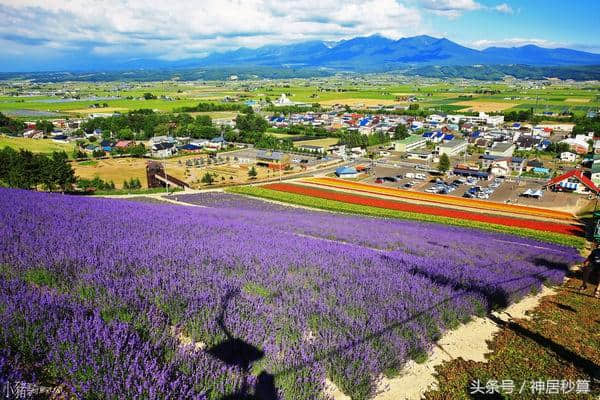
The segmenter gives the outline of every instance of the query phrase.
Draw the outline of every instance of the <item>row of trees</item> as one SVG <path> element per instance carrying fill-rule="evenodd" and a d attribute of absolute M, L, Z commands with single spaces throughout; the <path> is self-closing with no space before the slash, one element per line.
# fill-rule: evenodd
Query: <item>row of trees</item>
<path fill-rule="evenodd" d="M 572 122 L 575 122 L 575 125 L 573 129 L 572 134 L 574 136 L 578 134 L 586 134 L 589 132 L 595 132 L 596 135 L 600 135 L 600 116 L 597 116 L 593 118 L 580 117 L 576 117 L 572 118 Z"/>
<path fill-rule="evenodd" d="M 75 175 L 67 156 L 66 152 L 54 152 L 49 156 L 42 154 L 35 154 L 26 150 L 17 151 L 9 147 L 0 150 L 0 184 L 5 186 L 26 189 L 32 189 L 41 187 L 47 190 L 58 190 L 65 191 L 70 190 L 75 182 Z"/>
<path fill-rule="evenodd" d="M 174 112 L 182 113 L 189 112 L 204 112 L 227 111 L 239 111 L 245 113 L 252 109 L 251 107 L 243 104 L 237 103 L 199 103 L 198 105 L 189 107 L 185 107 L 175 108 Z"/>
<path fill-rule="evenodd" d="M 105 181 L 97 176 L 92 179 L 79 178 L 77 181 L 77 186 L 85 191 L 94 190 L 98 190 L 109 191 L 115 189 L 115 185 L 113 181 Z"/>
<path fill-rule="evenodd" d="M 5 114 L 0 113 L 0 132 L 9 134 L 18 133 L 22 133 L 25 128 L 25 124 L 21 122 L 9 117 L 4 115 Z"/>

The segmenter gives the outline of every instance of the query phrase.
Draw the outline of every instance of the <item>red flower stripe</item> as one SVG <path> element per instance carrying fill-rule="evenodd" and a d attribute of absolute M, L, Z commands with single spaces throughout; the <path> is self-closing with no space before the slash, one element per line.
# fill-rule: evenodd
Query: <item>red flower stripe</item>
<path fill-rule="evenodd" d="M 524 228 L 542 231 L 549 231 L 563 234 L 574 235 L 582 235 L 582 229 L 578 226 L 500 216 L 489 215 L 473 212 L 407 203 L 373 197 L 361 196 L 342 192 L 338 192 L 291 184 L 279 183 L 262 186 L 265 188 L 278 191 L 291 193 L 354 204 L 408 212 L 418 213 L 452 218 L 476 221 L 507 226 Z"/>
<path fill-rule="evenodd" d="M 333 178 L 308 178 L 304 180 L 308 183 L 369 193 L 381 194 L 394 197 L 406 198 L 443 204 L 457 205 L 462 206 L 490 211 L 501 211 L 529 215 L 534 215 L 562 220 L 574 220 L 573 215 L 565 212 L 534 207 L 518 205 L 500 203 L 475 199 L 467 199 L 450 196 L 435 194 L 415 192 L 406 190 L 366 184 L 358 182 L 344 181 Z"/>

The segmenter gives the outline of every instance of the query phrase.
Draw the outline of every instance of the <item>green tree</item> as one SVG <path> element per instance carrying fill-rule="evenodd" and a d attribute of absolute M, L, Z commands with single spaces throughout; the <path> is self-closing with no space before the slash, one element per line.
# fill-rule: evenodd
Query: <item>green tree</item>
<path fill-rule="evenodd" d="M 75 174 L 70 163 L 68 161 L 68 155 L 64 152 L 53 152 L 51 159 L 51 165 L 54 181 L 54 183 L 60 187 L 64 191 L 71 189 L 72 185 L 76 182 Z"/>
<path fill-rule="evenodd" d="M 130 147 L 128 150 L 129 154 L 134 157 L 141 157 L 145 155 L 146 151 L 145 147 L 143 143 L 140 143 Z"/>
<path fill-rule="evenodd" d="M 399 140 L 405 139 L 406 138 L 410 136 L 408 130 L 404 124 L 398 124 L 395 129 L 394 134 L 394 139 Z"/>
<path fill-rule="evenodd" d="M 119 139 L 126 140 L 130 140 L 134 139 L 134 132 L 128 127 L 120 129 L 117 133 L 117 138 Z"/>
<path fill-rule="evenodd" d="M 450 160 L 447 154 L 443 153 L 440 157 L 438 167 L 438 171 L 445 173 L 446 172 L 450 169 Z"/>
<path fill-rule="evenodd" d="M 201 182 L 205 184 L 212 185 L 212 184 L 214 181 L 213 175 L 208 172 L 207 171 L 201 179 Z"/>
<path fill-rule="evenodd" d="M 255 179 L 257 176 L 258 175 L 256 170 L 254 166 L 253 165 L 249 171 L 248 170 L 248 175 L 250 179 Z"/>
<path fill-rule="evenodd" d="M 51 121 L 45 120 L 39 120 L 37 121 L 36 122 L 36 129 L 42 131 L 46 134 L 47 134 L 53 131 L 54 127 L 53 123 Z"/>
<path fill-rule="evenodd" d="M 268 123 L 262 116 L 257 114 L 252 113 L 250 114 L 240 114 L 235 118 L 236 126 L 242 134 L 257 133 L 264 133 L 268 127 Z"/>

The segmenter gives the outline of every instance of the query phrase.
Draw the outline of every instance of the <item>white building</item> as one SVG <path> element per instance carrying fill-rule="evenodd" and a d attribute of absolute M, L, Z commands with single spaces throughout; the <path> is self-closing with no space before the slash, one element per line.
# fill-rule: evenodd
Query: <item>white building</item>
<path fill-rule="evenodd" d="M 504 123 L 504 115 L 491 116 L 483 112 L 479 112 L 478 116 L 453 115 L 449 115 L 446 117 L 449 122 L 457 124 L 461 121 L 476 124 L 482 124 L 489 125 L 494 127 L 500 125 Z"/>
<path fill-rule="evenodd" d="M 560 155 L 560 157 L 561 161 L 570 162 L 575 162 L 576 160 L 577 155 L 571 152 L 562 152 Z"/>
<path fill-rule="evenodd" d="M 276 100 L 275 100 L 273 104 L 276 106 L 290 106 L 294 104 L 286 95 L 285 93 L 282 93 L 280 97 Z"/>
<path fill-rule="evenodd" d="M 433 115 L 428 116 L 426 120 L 427 122 L 431 122 L 438 123 L 444 122 L 445 118 L 444 116 L 435 114 L 431 114 Z"/>
<path fill-rule="evenodd" d="M 486 151 L 486 154 L 494 156 L 503 157 L 511 157 L 515 151 L 516 147 L 513 143 L 503 142 L 495 142 L 490 149 L 491 150 Z"/>
<path fill-rule="evenodd" d="M 447 142 L 438 144 L 436 148 L 439 155 L 445 154 L 449 156 L 454 156 L 466 151 L 468 146 L 468 142 L 464 140 L 453 140 Z"/>

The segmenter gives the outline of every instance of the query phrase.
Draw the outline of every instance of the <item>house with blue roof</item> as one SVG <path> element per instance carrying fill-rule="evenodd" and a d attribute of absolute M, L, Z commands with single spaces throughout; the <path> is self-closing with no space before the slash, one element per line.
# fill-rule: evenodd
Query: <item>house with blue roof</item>
<path fill-rule="evenodd" d="M 353 178 L 357 178 L 359 174 L 355 167 L 351 167 L 345 166 L 336 169 L 335 174 L 340 178 L 344 178 L 348 179 Z"/>
<path fill-rule="evenodd" d="M 442 141 L 444 136 L 444 134 L 440 131 L 435 131 L 431 137 L 431 141 L 435 143 L 438 143 Z"/>

